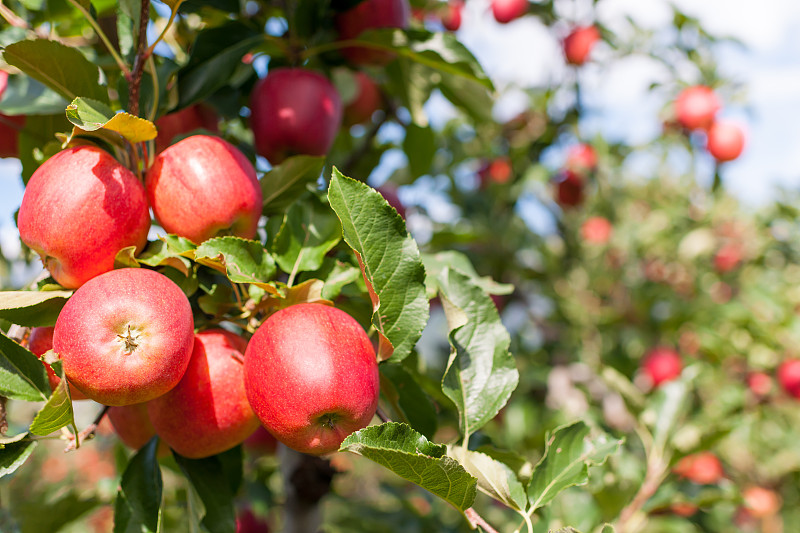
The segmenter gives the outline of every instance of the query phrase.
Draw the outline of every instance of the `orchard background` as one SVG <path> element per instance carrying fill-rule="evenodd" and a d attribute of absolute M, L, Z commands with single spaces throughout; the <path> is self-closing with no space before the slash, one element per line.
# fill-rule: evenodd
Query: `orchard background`
<path fill-rule="evenodd" d="M 195 243 L 170 235 L 154 222 L 144 253 L 121 249 L 114 266 L 155 269 L 171 277 L 190 299 L 196 330 L 222 326 L 249 338 L 270 312 L 304 302 L 329 302 L 359 320 L 379 350 L 382 398 L 373 425 L 348 437 L 340 452 L 320 458 L 294 452 L 261 433 L 222 454 L 196 460 L 158 452 L 158 438 L 135 451 L 122 444 L 96 402 L 70 399 L 67 387 L 38 386 L 45 369 L 28 350 L 29 327 L 52 325 L 71 293 L 42 271 L 36 254 L 23 245 L 16 255 L 5 238 L 0 261 L 0 394 L 7 399 L 0 429 L 0 531 L 135 531 L 490 531 L 792 531 L 800 521 L 797 376 L 786 363 L 797 359 L 799 283 L 796 186 L 765 197 L 771 167 L 786 185 L 797 173 L 788 156 L 754 161 L 751 149 L 763 153 L 741 73 L 722 68 L 739 45 L 678 7 L 660 6 L 670 26 L 657 31 L 640 19 L 609 18 L 599 2 L 465 2 L 460 26 L 452 14 L 461 4 L 412 1 L 405 28 L 385 28 L 362 13 L 368 33 L 348 35 L 340 18 L 357 0 L 264 2 L 228 0 L 170 2 L 13 0 L 0 4 L 1 70 L 9 76 L 0 101 L 2 168 L 22 171 L 1 181 L 25 184 L 44 161 L 66 147 L 96 143 L 142 178 L 157 151 L 194 133 L 219 135 L 240 149 L 257 169 L 263 200 L 262 220 L 254 240 L 219 237 Z M 261 149 L 258 136 L 291 137 L 269 122 L 254 134 L 254 97 L 263 108 L 277 93 L 255 97 L 258 80 L 286 66 L 314 71 L 331 81 L 344 109 L 344 125 L 313 115 L 298 136 L 307 141 L 329 127 L 336 137 L 331 146 L 292 146 L 284 153 Z M 744 155 L 727 162 L 715 161 L 703 127 L 686 127 L 675 104 L 684 88 L 710 86 L 719 102 L 718 120 L 735 119 L 748 132 Z M 607 109 L 595 90 L 603 77 L 645 64 L 657 72 L 642 104 Z M 542 50 L 498 50 L 495 41 L 536 34 Z M 597 28 L 582 51 L 561 47 L 575 27 Z M 538 66 L 539 77 L 514 76 L 521 57 Z M 371 99 L 358 91 L 365 75 L 374 85 Z M 298 114 L 319 102 L 295 98 Z M 392 3 L 367 0 L 381 14 Z M 377 187 L 392 207 L 363 183 Z"/>

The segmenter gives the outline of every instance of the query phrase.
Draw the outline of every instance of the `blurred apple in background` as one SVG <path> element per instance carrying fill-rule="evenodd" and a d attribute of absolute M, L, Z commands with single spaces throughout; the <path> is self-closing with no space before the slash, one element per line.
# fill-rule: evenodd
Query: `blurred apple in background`
<path fill-rule="evenodd" d="M 29 350 L 33 353 L 38 356 L 42 355 L 53 347 L 53 335 L 54 327 L 34 327 L 31 331 L 28 342 Z M 58 386 L 61 380 L 55 373 L 51 366 L 45 362 L 45 369 L 48 376 L 48 380 L 52 390 Z M 72 400 L 83 400 L 88 399 L 80 390 L 70 385 L 70 395 Z"/>
<path fill-rule="evenodd" d="M 585 241 L 594 244 L 606 244 L 610 239 L 613 228 L 611 223 L 605 217 L 594 216 L 586 220 L 581 227 L 581 233 Z"/>
<path fill-rule="evenodd" d="M 19 132 L 23 129 L 25 122 L 25 116 L 21 115 L 15 116 L 10 116 L 0 113 L 0 158 L 15 157 L 19 157 Z M 4 71 L 0 71 L 0 102 L 7 87 L 9 74 Z"/>
<path fill-rule="evenodd" d="M 800 399 L 800 359 L 788 359 L 782 363 L 778 369 L 777 378 L 780 385 L 788 394 L 796 398 Z"/>
<path fill-rule="evenodd" d="M 559 205 L 563 207 L 575 207 L 581 204 L 584 198 L 584 183 L 583 178 L 578 174 L 568 169 L 562 172 L 557 176 L 555 184 L 556 194 L 556 200 Z"/>
<path fill-rule="evenodd" d="M 594 25 L 588 26 L 577 27 L 572 30 L 563 41 L 563 49 L 565 58 L 568 64 L 579 66 L 584 64 L 588 59 L 595 44 L 601 37 L 599 30 Z"/>
<path fill-rule="evenodd" d="M 654 388 L 658 387 L 663 383 L 673 380 L 679 377 L 682 371 L 683 364 L 680 356 L 675 350 L 665 347 L 657 347 L 648 352 L 642 361 L 642 370 L 647 377 Z"/>
<path fill-rule="evenodd" d="M 408 0 L 364 0 L 348 10 L 338 14 L 335 19 L 335 24 L 338 31 L 340 40 L 348 40 L 356 38 L 363 32 L 370 29 L 395 28 L 407 29 L 409 24 L 410 10 Z M 353 46 L 340 49 L 342 55 L 351 62 L 358 65 L 384 65 L 389 62 L 395 57 L 393 53 L 381 50 L 376 50 L 364 47 Z"/>
<path fill-rule="evenodd" d="M 462 13 L 464 6 L 464 2 L 461 0 L 450 0 L 441 10 L 441 19 L 443 27 L 447 30 L 452 32 L 456 31 L 460 28 L 462 20 Z"/>
<path fill-rule="evenodd" d="M 500 23 L 508 23 L 520 17 L 526 13 L 529 6 L 528 0 L 492 0 L 491 5 L 491 9 L 495 19 Z"/>
<path fill-rule="evenodd" d="M 383 97 L 380 89 L 377 83 L 364 72 L 358 71 L 354 75 L 357 85 L 357 92 L 355 98 L 344 107 L 343 116 L 343 125 L 350 126 L 369 122 L 375 112 L 383 106 Z"/>
<path fill-rule="evenodd" d="M 709 128 L 713 122 L 716 114 L 721 107 L 719 99 L 713 90 L 707 86 L 700 85 L 687 88 L 681 91 L 674 103 L 676 120 L 685 128 L 691 130 Z"/>
<path fill-rule="evenodd" d="M 709 129 L 707 135 L 707 143 L 706 148 L 711 155 L 719 162 L 724 162 L 731 161 L 738 158 L 741 154 L 744 148 L 745 142 L 745 136 L 744 129 L 739 125 L 730 121 L 720 120 L 713 123 Z"/>
<path fill-rule="evenodd" d="M 201 129 L 214 133 L 219 133 L 219 118 L 215 111 L 209 107 L 201 104 L 197 104 L 163 116 L 155 122 L 158 131 L 158 135 L 155 141 L 156 145 L 156 154 L 161 152 L 173 143 L 176 137 Z"/>
<path fill-rule="evenodd" d="M 722 464 L 719 459 L 714 453 L 708 451 L 704 451 L 683 457 L 672 470 L 678 475 L 698 484 L 714 484 L 719 482 L 724 476 L 724 470 Z"/>
<path fill-rule="evenodd" d="M 582 143 L 570 147 L 567 152 L 565 167 L 581 175 L 586 175 L 596 170 L 598 163 L 597 155 L 593 147 L 587 144 Z"/>

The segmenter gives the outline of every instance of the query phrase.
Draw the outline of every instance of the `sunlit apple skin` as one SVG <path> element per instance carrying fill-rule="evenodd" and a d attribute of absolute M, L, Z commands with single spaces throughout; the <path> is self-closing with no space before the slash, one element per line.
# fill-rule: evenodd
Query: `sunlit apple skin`
<path fill-rule="evenodd" d="M 31 331 L 28 342 L 29 350 L 36 355 L 40 356 L 53 348 L 53 335 L 54 327 L 34 327 Z M 55 390 L 61 380 L 55 373 L 51 366 L 45 362 L 44 366 L 47 373 L 49 383 L 52 390 Z M 86 396 L 73 386 L 69 386 L 72 400 L 82 400 L 87 399 Z"/>
<path fill-rule="evenodd" d="M 725 162 L 737 159 L 741 154 L 744 148 L 745 142 L 745 134 L 743 128 L 737 124 L 732 122 L 719 120 L 713 123 L 709 129 L 707 135 L 707 151 L 719 162 Z"/>
<path fill-rule="evenodd" d="M 254 134 L 256 151 L 274 165 L 293 155 L 302 154 L 320 156 L 328 153 L 342 123 L 342 103 L 338 92 L 330 81 L 321 74 L 304 68 L 278 68 L 270 71 L 266 77 L 257 83 L 251 95 L 251 126 Z"/>
<path fill-rule="evenodd" d="M 642 362 L 642 368 L 645 374 L 649 379 L 653 387 L 658 387 L 664 383 L 675 379 L 679 377 L 682 371 L 683 363 L 680 355 L 670 348 L 662 347 L 652 349 L 648 352 Z"/>
<path fill-rule="evenodd" d="M 155 140 L 156 154 L 160 153 L 169 146 L 176 137 L 187 134 L 196 130 L 203 129 L 213 133 L 218 133 L 219 118 L 212 108 L 197 104 L 163 116 L 155 122 L 159 134 Z"/>
<path fill-rule="evenodd" d="M 347 435 L 368 425 L 376 410 L 379 392 L 379 375 L 375 352 L 368 336 L 355 319 L 341 310 L 315 303 L 293 305 L 271 315 L 259 328 L 249 342 L 245 356 L 245 385 L 249 401 L 264 426 L 283 444 L 298 451 L 314 455 L 320 455 L 336 451 Z"/>
<path fill-rule="evenodd" d="M 778 369 L 777 378 L 780 385 L 788 394 L 796 398 L 800 399 L 800 359 L 788 359 L 782 363 Z"/>
<path fill-rule="evenodd" d="M 0 158 L 13 157 L 18 157 L 19 153 L 19 133 L 25 125 L 25 116 L 10 116 L 0 113 Z M 7 87 L 9 73 L 0 70 L 0 101 Z"/>
<path fill-rule="evenodd" d="M 504 24 L 512 21 L 520 17 L 525 14 L 529 6 L 528 0 L 492 0 L 491 5 L 492 12 L 496 21 Z"/>
<path fill-rule="evenodd" d="M 681 91 L 675 101 L 675 117 L 680 125 L 689 130 L 702 129 L 706 129 L 712 125 L 715 116 L 721 107 L 719 99 L 715 93 L 710 87 L 700 85 L 687 88 Z"/>
<path fill-rule="evenodd" d="M 585 26 L 573 29 L 571 33 L 564 39 L 563 44 L 564 55 L 567 63 L 578 66 L 583 65 L 588 59 L 595 44 L 600 38 L 600 31 L 594 26 Z"/>
<path fill-rule="evenodd" d="M 699 484 L 714 484 L 719 482 L 724 476 L 724 470 L 722 464 L 717 456 L 713 452 L 705 451 L 689 455 L 682 458 L 676 465 L 673 470 L 676 474 L 693 482 Z"/>
<path fill-rule="evenodd" d="M 141 268 L 126 268 L 105 273 L 89 281 L 73 294 L 59 314 L 53 336 L 53 347 L 62 360 L 65 373 L 71 384 L 79 389 L 88 397 L 104 405 L 119 406 L 145 402 L 164 394 L 178 384 L 186 369 L 191 355 L 194 337 L 192 312 L 188 299 L 178 286 L 161 273 Z"/>
<path fill-rule="evenodd" d="M 231 235 L 251 239 L 256 235 L 262 208 L 262 194 L 255 169 L 246 156 L 231 144 L 217 137 L 202 135 L 196 135 L 184 139 L 166 149 L 157 156 L 151 168 L 147 171 L 145 183 L 148 198 L 156 218 L 165 231 L 181 236 L 198 243 L 219 235 Z"/>
<path fill-rule="evenodd" d="M 364 0 L 352 8 L 337 15 L 335 19 L 335 24 L 339 34 L 339 40 L 347 40 L 356 38 L 365 30 L 384 28 L 409 28 L 410 8 L 408 0 Z M 341 49 L 341 54 L 352 63 L 358 65 L 384 65 L 391 61 L 395 56 L 389 52 L 354 46 Z"/>
<path fill-rule="evenodd" d="M 450 0 L 444 9 L 441 18 L 443 26 L 446 30 L 453 32 L 457 31 L 460 27 L 462 22 L 462 13 L 464 6 L 464 2 L 461 0 Z"/>
<path fill-rule="evenodd" d="M 350 126 L 369 122 L 374 113 L 383 106 L 383 98 L 380 90 L 378 86 L 368 75 L 360 71 L 354 74 L 358 88 L 356 98 L 344 107 L 343 116 L 343 122 L 345 126 Z"/>
<path fill-rule="evenodd" d="M 19 212 L 18 225 L 21 239 L 42 257 L 44 265 L 56 281 L 67 288 L 77 288 L 93 277 L 113 269 L 115 255 L 123 248 L 135 245 L 137 253 L 145 246 L 150 225 L 150 215 L 144 187 L 134 174 L 114 159 L 110 154 L 96 147 L 80 146 L 62 151 L 50 158 L 36 170 L 27 185 Z"/>

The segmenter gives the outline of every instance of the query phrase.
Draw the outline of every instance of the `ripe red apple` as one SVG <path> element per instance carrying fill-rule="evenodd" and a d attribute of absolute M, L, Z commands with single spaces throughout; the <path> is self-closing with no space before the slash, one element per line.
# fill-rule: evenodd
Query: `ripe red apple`
<path fill-rule="evenodd" d="M 709 129 L 707 135 L 707 151 L 719 162 L 725 162 L 733 160 L 739 157 L 744 148 L 745 142 L 745 134 L 743 128 L 737 124 L 729 121 L 718 120 L 713 123 Z"/>
<path fill-rule="evenodd" d="M 590 26 L 577 27 L 572 30 L 563 41 L 563 50 L 567 63 L 574 65 L 583 65 L 588 59 L 595 44 L 601 37 L 599 30 L 594 25 Z"/>
<path fill-rule="evenodd" d="M 717 271 L 721 273 L 728 272 L 736 268 L 742 258 L 742 254 L 741 247 L 737 244 L 725 244 L 716 253 L 714 257 L 714 266 Z"/>
<path fill-rule="evenodd" d="M 135 175 L 106 152 L 97 147 L 79 146 L 62 151 L 50 158 L 35 171 L 25 190 L 18 216 L 18 225 L 21 239 L 41 256 L 44 265 L 56 281 L 67 288 L 77 288 L 93 277 L 113 269 L 115 255 L 123 248 L 136 245 L 136 252 L 141 251 L 147 241 L 150 219 L 145 189 Z"/>
<path fill-rule="evenodd" d="M 18 144 L 19 138 L 19 132 L 23 129 L 25 122 L 25 116 L 10 116 L 0 113 L 0 158 L 13 157 L 18 157 L 19 153 L 19 148 Z M 0 71 L 0 101 L 6 89 L 8 81 L 8 73 L 4 71 Z"/>
<path fill-rule="evenodd" d="M 392 183 L 386 183 L 376 189 L 392 207 L 394 207 L 404 219 L 406 215 L 406 210 L 398 195 L 397 189 Z"/>
<path fill-rule="evenodd" d="M 782 363 L 778 369 L 777 378 L 780 385 L 787 393 L 796 398 L 800 399 L 800 359 L 788 359 Z"/>
<path fill-rule="evenodd" d="M 676 465 L 673 470 L 676 474 L 693 482 L 699 484 L 714 484 L 719 482 L 724 476 L 723 466 L 717 456 L 713 452 L 705 451 L 683 457 Z"/>
<path fill-rule="evenodd" d="M 36 355 L 40 356 L 53 348 L 53 335 L 54 327 L 36 327 L 31 330 L 28 342 L 29 350 Z M 51 389 L 55 390 L 61 380 L 55 373 L 50 364 L 44 363 Z M 72 400 L 82 400 L 87 399 L 85 395 L 77 389 L 70 385 L 70 394 Z"/>
<path fill-rule="evenodd" d="M 409 26 L 410 8 L 408 0 L 364 0 L 348 10 L 336 15 L 335 24 L 338 31 L 340 40 L 349 40 L 357 37 L 366 30 L 384 28 L 398 28 L 405 29 Z M 394 58 L 394 54 L 381 50 L 375 50 L 364 47 L 353 46 L 341 48 L 341 53 L 351 62 L 358 65 L 384 65 Z"/>
<path fill-rule="evenodd" d="M 342 122 L 342 105 L 340 96 L 331 82 L 321 74 L 302 68 L 279 68 L 269 72 L 267 76 L 256 85 L 251 95 L 251 126 L 254 134 L 256 151 L 275 166 L 291 155 L 303 154 L 312 155 L 325 155 L 331 147 Z"/>
<path fill-rule="evenodd" d="M 179 382 L 189 363 L 194 335 L 193 315 L 188 299 L 176 284 L 160 273 L 142 268 L 127 268 L 108 272 L 90 280 L 73 294 L 61 311 L 56 322 L 52 346 L 62 359 L 65 373 L 71 383 L 88 397 L 104 405 L 119 406 L 145 402 L 164 394 Z"/>
<path fill-rule="evenodd" d="M 265 320 L 249 342 L 245 356 L 245 385 L 249 401 L 264 426 L 283 444 L 300 452 L 319 455 L 336 451 L 347 435 L 368 425 L 376 410 L 379 392 L 379 376 L 375 352 L 369 338 L 357 321 L 343 311 L 317 303 L 293 305 L 277 312 Z"/>
<path fill-rule="evenodd" d="M 184 139 L 166 149 L 157 156 L 151 168 L 147 171 L 145 183 L 149 201 L 156 218 L 166 231 L 182 236 L 196 243 L 200 243 L 218 235 L 232 235 L 252 239 L 256 234 L 262 207 L 262 194 L 255 169 L 246 156 L 235 147 L 221 138 L 203 135 L 196 135 Z"/>
<path fill-rule="evenodd" d="M 498 157 L 490 162 L 486 171 L 486 175 L 490 181 L 500 184 L 505 184 L 512 178 L 513 172 L 511 161 L 508 157 Z"/>
<path fill-rule="evenodd" d="M 125 445 L 131 449 L 138 450 L 148 443 L 156 433 L 151 422 L 148 412 L 147 403 L 108 407 L 107 416 L 116 434 Z M 159 442 L 157 454 L 161 457 L 168 455 L 170 450 L 163 439 Z"/>
<path fill-rule="evenodd" d="M 453 32 L 457 31 L 460 27 L 462 22 L 462 13 L 464 6 L 463 0 L 450 0 L 445 7 L 442 8 L 441 19 L 443 27 L 447 30 Z"/>
<path fill-rule="evenodd" d="M 253 513 L 251 509 L 247 508 L 237 512 L 236 525 L 236 533 L 269 533 L 270 530 L 269 525 L 265 518 L 258 517 Z"/>
<path fill-rule="evenodd" d="M 779 495 L 775 491 L 762 487 L 756 486 L 752 486 L 745 489 L 742 494 L 746 510 L 753 516 L 757 518 L 762 518 L 776 514 L 780 510 L 781 502 Z"/>
<path fill-rule="evenodd" d="M 670 348 L 664 347 L 657 347 L 647 353 L 642 362 L 642 368 L 645 374 L 649 379 L 653 387 L 657 387 L 665 382 L 673 380 L 680 376 L 682 369 L 682 360 L 679 354 Z"/>
<path fill-rule="evenodd" d="M 611 223 L 605 217 L 594 216 L 586 220 L 581 227 L 581 233 L 585 241 L 594 244 L 606 244 L 610 239 L 613 228 Z"/>
<path fill-rule="evenodd" d="M 570 147 L 567 153 L 566 162 L 565 166 L 576 173 L 584 176 L 596 170 L 598 162 L 597 154 L 591 145 L 581 143 L 577 145 Z"/>
<path fill-rule="evenodd" d="M 575 207 L 581 204 L 584 198 L 584 183 L 583 178 L 572 170 L 566 169 L 556 179 L 556 202 L 563 207 Z"/>
<path fill-rule="evenodd" d="M 199 129 L 207 130 L 213 133 L 218 133 L 219 118 L 214 110 L 201 104 L 197 104 L 163 116 L 155 122 L 158 131 L 158 135 L 155 141 L 155 153 L 158 154 L 171 145 L 173 140 L 177 137 Z"/>
<path fill-rule="evenodd" d="M 359 71 L 354 74 L 358 88 L 356 96 L 353 100 L 344 107 L 343 116 L 343 123 L 347 126 L 369 122 L 375 112 L 383 106 L 383 97 L 377 84 L 365 72 Z"/>
<path fill-rule="evenodd" d="M 675 112 L 677 121 L 685 128 L 690 130 L 701 129 L 706 129 L 711 126 L 715 116 L 721 107 L 718 97 L 710 87 L 699 85 L 683 89 L 675 101 Z"/>
<path fill-rule="evenodd" d="M 492 12 L 496 21 L 504 24 L 512 21 L 520 17 L 525 14 L 529 6 L 528 0 L 491 0 L 491 6 Z"/>
<path fill-rule="evenodd" d="M 190 363 L 182 379 L 172 390 L 148 403 L 148 412 L 156 432 L 178 454 L 191 458 L 203 458 L 225 451 L 241 443 L 257 429 L 259 422 L 248 402 L 244 387 L 243 362 L 247 341 L 238 335 L 222 329 L 213 329 L 196 334 Z"/>
<path fill-rule="evenodd" d="M 256 455 L 271 455 L 276 452 L 278 441 L 263 426 L 259 425 L 257 429 L 243 442 L 243 447 L 249 451 Z"/>
<path fill-rule="evenodd" d="M 760 397 L 767 396 L 772 391 L 773 383 L 772 378 L 764 372 L 754 372 L 748 376 L 747 383 L 749 388 L 755 395 Z"/>

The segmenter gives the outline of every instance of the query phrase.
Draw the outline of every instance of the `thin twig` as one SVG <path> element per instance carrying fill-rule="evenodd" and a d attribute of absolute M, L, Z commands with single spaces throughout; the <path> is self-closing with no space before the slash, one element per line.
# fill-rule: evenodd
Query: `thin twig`
<path fill-rule="evenodd" d="M 380 418 L 382 422 L 386 423 L 387 422 L 391 422 L 391 420 L 385 412 L 380 406 L 378 406 L 376 411 L 376 415 Z"/>
<path fill-rule="evenodd" d="M 3 4 L 2 0 L 0 0 L 0 16 L 8 22 L 12 26 L 21 28 L 29 30 L 31 29 L 27 22 L 23 19 L 15 14 L 12 10 Z"/>
<path fill-rule="evenodd" d="M 467 508 L 464 513 L 470 523 L 474 527 L 480 527 L 487 533 L 497 533 L 499 532 L 495 529 L 482 518 L 473 508 Z"/>
<path fill-rule="evenodd" d="M 131 115 L 139 116 L 139 100 L 141 79 L 146 61 L 149 55 L 149 51 L 146 41 L 146 31 L 149 19 L 150 0 L 142 0 L 141 5 L 139 29 L 137 45 L 137 54 L 134 63 L 133 71 L 129 75 L 129 95 L 128 109 Z"/>
<path fill-rule="evenodd" d="M 109 410 L 109 406 L 103 406 L 103 409 L 98 414 L 92 423 L 78 433 L 68 442 L 65 452 L 71 451 L 78 448 L 82 442 L 92 439 L 95 435 L 98 426 Z"/>
<path fill-rule="evenodd" d="M 167 22 L 164 28 L 155 41 L 148 47 L 147 54 L 148 57 L 152 55 L 156 46 L 165 36 L 167 32 L 170 28 L 177 14 L 179 8 L 184 1 L 185 0 L 178 0 L 172 9 L 170 17 Z"/>

